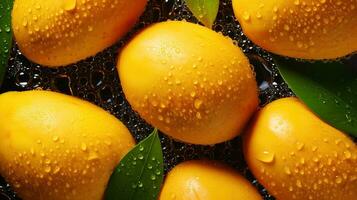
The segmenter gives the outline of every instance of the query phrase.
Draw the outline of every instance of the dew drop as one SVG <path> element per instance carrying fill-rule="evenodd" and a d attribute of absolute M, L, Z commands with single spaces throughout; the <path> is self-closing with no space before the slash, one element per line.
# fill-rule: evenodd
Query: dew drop
<path fill-rule="evenodd" d="M 156 176 L 155 175 L 151 175 L 150 179 L 152 180 L 156 180 Z"/>
<path fill-rule="evenodd" d="M 262 162 L 267 163 L 272 163 L 274 161 L 275 155 L 274 153 L 267 151 L 263 151 L 262 153 L 258 154 L 257 159 Z"/>
<path fill-rule="evenodd" d="M 350 151 L 349 150 L 345 150 L 347 151 L 344 151 L 344 155 L 346 159 L 350 159 L 351 157 L 352 156 Z"/>
<path fill-rule="evenodd" d="M 299 151 L 303 150 L 304 146 L 304 143 L 302 143 L 298 142 L 297 145 L 297 150 Z"/>
<path fill-rule="evenodd" d="M 139 151 L 144 151 L 144 147 L 143 146 L 139 146 Z"/>
<path fill-rule="evenodd" d="M 338 185 L 339 184 L 342 182 L 342 178 L 338 176 L 337 176 L 335 181 Z"/>
<path fill-rule="evenodd" d="M 243 18 L 245 21 L 249 21 L 250 19 L 250 14 L 248 12 L 244 12 L 243 14 Z"/>
<path fill-rule="evenodd" d="M 60 139 L 59 138 L 58 136 L 54 136 L 53 139 L 54 142 L 56 142 Z"/>
<path fill-rule="evenodd" d="M 73 10 L 75 9 L 77 4 L 77 0 L 65 0 L 64 3 L 64 10 L 69 11 Z"/>
<path fill-rule="evenodd" d="M 202 116 L 200 112 L 197 112 L 196 115 L 197 120 L 198 119 L 202 119 Z"/>
<path fill-rule="evenodd" d="M 296 182 L 296 186 L 300 188 L 302 187 L 302 184 L 300 180 L 297 180 Z"/>
<path fill-rule="evenodd" d="M 46 166 L 44 169 L 44 170 L 46 173 L 50 173 L 51 171 L 51 167 L 50 166 Z"/>
<path fill-rule="evenodd" d="M 84 143 L 82 143 L 81 146 L 82 151 L 86 151 L 87 149 L 87 145 Z"/>
<path fill-rule="evenodd" d="M 196 109 L 200 109 L 203 103 L 203 101 L 199 99 L 196 99 L 194 102 L 194 106 Z"/>

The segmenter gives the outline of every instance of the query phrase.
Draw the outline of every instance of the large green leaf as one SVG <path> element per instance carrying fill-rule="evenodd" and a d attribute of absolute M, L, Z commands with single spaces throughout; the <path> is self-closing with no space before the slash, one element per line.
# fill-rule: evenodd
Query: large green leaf
<path fill-rule="evenodd" d="M 160 140 L 156 129 L 148 138 L 147 138 L 140 143 L 124 157 L 112 175 L 106 191 L 106 200 L 156 200 L 163 180 L 163 157 Z"/>
<path fill-rule="evenodd" d="M 10 49 L 12 44 L 12 40 L 11 19 L 11 13 L 13 4 L 13 0 L 0 0 L 0 52 L 0 86 L 1 86 L 5 73 L 7 66 L 10 53 Z"/>
<path fill-rule="evenodd" d="M 217 16 L 219 8 L 219 0 L 185 0 L 186 3 L 190 10 L 200 22 L 201 22 L 206 26 L 210 28 L 212 27 L 215 20 Z"/>
<path fill-rule="evenodd" d="M 292 59 L 287 59 L 275 56 L 274 59 L 282 76 L 296 95 L 322 119 L 336 128 L 339 129 L 356 137 L 357 135 L 357 63 L 355 63 L 348 65 L 342 62 L 329 62 L 317 61 L 312 63 L 308 62 L 297 61 Z"/>

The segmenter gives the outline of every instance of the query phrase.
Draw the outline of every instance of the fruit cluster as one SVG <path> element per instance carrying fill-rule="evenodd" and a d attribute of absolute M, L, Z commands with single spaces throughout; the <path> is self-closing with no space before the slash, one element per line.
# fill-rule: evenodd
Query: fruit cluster
<path fill-rule="evenodd" d="M 320 119 L 296 97 L 277 100 L 260 109 L 255 74 L 247 58 L 239 47 L 235 46 L 231 39 L 200 25 L 182 21 L 167 21 L 151 25 L 135 35 L 119 54 L 117 68 L 125 96 L 134 110 L 149 123 L 176 140 L 191 144 L 212 145 L 230 140 L 242 134 L 244 155 L 249 168 L 264 187 L 279 200 L 338 199 L 355 200 L 357 196 L 357 146 L 349 137 Z M 126 127 L 117 119 L 101 109 L 80 99 L 48 91 L 28 91 L 24 92 L 10 92 L 0 95 L 0 173 L 24 200 L 103 199 L 108 181 L 116 165 L 134 146 L 135 142 Z M 51 67 L 59 67 L 74 63 L 93 55 L 112 45 L 129 31 L 145 8 L 146 0 L 125 1 L 121 0 L 70 0 L 50 1 L 16 0 L 12 13 L 12 25 L 15 38 L 23 54 L 34 62 Z M 285 1 L 233 0 L 234 11 L 246 35 L 254 42 L 268 51 L 290 57 L 308 59 L 329 59 L 349 55 L 357 50 L 357 0 L 335 1 L 331 0 Z M 159 196 L 159 200 L 178 199 L 261 199 L 260 195 L 249 182 L 232 169 L 220 163 L 204 160 L 198 160 L 181 163 L 168 174 Z"/>

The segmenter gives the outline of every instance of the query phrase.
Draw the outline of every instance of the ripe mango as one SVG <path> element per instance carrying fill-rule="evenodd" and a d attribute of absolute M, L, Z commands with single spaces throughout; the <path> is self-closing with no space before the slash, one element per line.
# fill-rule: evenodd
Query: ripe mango
<path fill-rule="evenodd" d="M 26 92 L 9 92 L 0 95 L 0 173 L 13 187 L 20 197 L 24 200 L 102 200 L 106 186 L 114 168 L 125 154 L 135 145 L 135 141 L 124 125 L 113 116 L 100 108 L 89 103 L 70 96 L 48 91 L 30 91 Z"/>
<path fill-rule="evenodd" d="M 160 195 L 159 200 L 262 200 L 262 198 L 255 188 L 242 176 L 229 167 L 219 163 L 211 161 L 198 160 L 196 161 L 187 161 L 176 166 L 167 176 Z"/>
<path fill-rule="evenodd" d="M 27 58 L 36 63 L 53 67 L 71 64 L 94 55 L 115 43 L 121 37 L 129 31 L 142 13 L 148 0 L 48 0 L 15 0 L 12 15 L 12 23 L 14 35 L 21 51 Z"/>
<path fill-rule="evenodd" d="M 244 135 L 244 155 L 250 169 L 261 184 L 278 200 L 332 200 L 341 199 L 356 200 L 357 194 L 357 147 L 355 143 L 343 133 L 322 121 L 296 98 L 285 98 L 273 102 L 269 104 L 258 113 L 246 135 Z"/>
<path fill-rule="evenodd" d="M 263 48 L 276 54 L 297 58 L 308 59 L 331 59 L 345 56 L 357 51 L 357 0 L 232 0 L 234 12 L 243 29 L 244 33 L 255 43 Z"/>
<path fill-rule="evenodd" d="M 207 145 L 227 141 L 239 135 L 244 126 L 258 106 L 258 91 L 255 77 L 248 60 L 241 50 L 233 44 L 232 40 L 205 27 L 192 23 L 180 21 L 169 21 L 155 24 L 140 32 L 122 51 L 119 58 L 117 67 L 124 92 L 130 104 L 144 119 L 170 136 L 178 140 L 190 143 Z"/>

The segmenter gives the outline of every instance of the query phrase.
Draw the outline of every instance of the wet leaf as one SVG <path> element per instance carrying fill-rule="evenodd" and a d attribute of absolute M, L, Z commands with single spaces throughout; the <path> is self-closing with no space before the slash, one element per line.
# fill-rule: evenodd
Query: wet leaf
<path fill-rule="evenodd" d="M 357 62 L 351 60 L 344 62 L 328 62 L 317 61 L 313 63 L 298 61 L 291 59 L 287 59 L 275 56 L 274 59 L 282 76 L 296 95 L 322 119 L 336 128 L 357 137 Z"/>
<path fill-rule="evenodd" d="M 13 4 L 13 0 L 1 0 L 0 3 L 0 44 L 1 42 L 0 49 L 0 86 L 1 86 L 6 70 L 10 53 L 10 51 L 12 43 L 12 39 L 11 20 L 11 13 Z"/>
<path fill-rule="evenodd" d="M 190 10 L 200 22 L 201 22 L 206 26 L 210 28 L 212 28 L 214 22 L 217 16 L 219 8 L 219 0 L 185 0 L 186 3 Z"/>
<path fill-rule="evenodd" d="M 124 157 L 111 176 L 106 192 L 105 200 L 156 200 L 163 180 L 163 156 L 160 141 L 156 128 L 151 135 L 140 143 Z"/>

